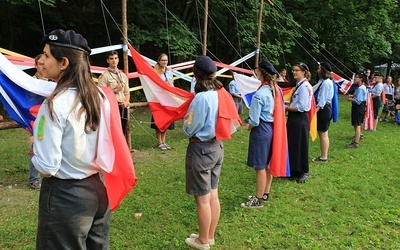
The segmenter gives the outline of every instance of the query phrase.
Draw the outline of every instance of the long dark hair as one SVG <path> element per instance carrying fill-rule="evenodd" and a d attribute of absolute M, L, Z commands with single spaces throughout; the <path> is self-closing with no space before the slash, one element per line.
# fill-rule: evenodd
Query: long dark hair
<path fill-rule="evenodd" d="M 89 56 L 86 52 L 79 50 L 58 46 L 49 45 L 51 53 L 57 61 L 61 61 L 63 57 L 68 58 L 70 64 L 64 69 L 64 73 L 57 83 L 55 90 L 47 99 L 50 112 L 51 119 L 54 120 L 53 107 L 53 99 L 61 92 L 71 87 L 76 88 L 78 97 L 75 101 L 73 108 L 75 108 L 80 102 L 82 105 L 77 113 L 80 118 L 84 112 L 86 116 L 85 127 L 85 132 L 88 133 L 89 129 L 94 131 L 98 128 L 101 116 L 101 104 L 99 96 L 100 95 L 105 98 L 98 88 L 92 77 L 90 69 Z"/>
<path fill-rule="evenodd" d="M 196 84 L 194 88 L 196 94 L 197 93 L 207 91 L 211 89 L 216 90 L 220 89 L 224 86 L 223 85 L 220 81 L 216 79 L 216 74 L 215 72 L 209 75 L 205 75 L 205 74 L 199 71 L 194 67 L 193 68 L 193 72 L 196 80 Z"/>

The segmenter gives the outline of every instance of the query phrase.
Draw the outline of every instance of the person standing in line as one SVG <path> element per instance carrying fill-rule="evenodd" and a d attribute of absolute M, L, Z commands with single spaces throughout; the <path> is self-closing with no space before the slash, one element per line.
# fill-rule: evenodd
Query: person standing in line
<path fill-rule="evenodd" d="M 354 81 L 358 84 L 358 88 L 355 90 L 354 95 L 348 95 L 348 101 L 352 102 L 351 113 L 351 123 L 354 128 L 355 134 L 353 141 L 349 144 L 345 145 L 349 148 L 359 148 L 359 143 L 361 139 L 361 126 L 364 120 L 365 111 L 367 95 L 367 90 L 365 85 L 367 81 L 367 79 L 365 75 L 359 73 L 355 75 Z"/>
<path fill-rule="evenodd" d="M 382 110 L 380 121 L 384 121 L 388 122 L 387 116 L 388 118 L 389 113 L 393 108 L 395 106 L 394 101 L 394 86 L 392 82 L 392 78 L 393 77 L 389 76 L 386 78 L 386 82 L 383 84 L 383 88 L 385 91 L 386 103 L 384 103 L 384 106 Z"/>
<path fill-rule="evenodd" d="M 320 162 L 324 163 L 328 162 L 328 153 L 330 144 L 328 131 L 332 117 L 332 101 L 334 94 L 334 88 L 331 73 L 332 69 L 329 63 L 324 61 L 320 63 L 318 70 L 318 74 L 320 85 L 317 90 L 318 92 L 316 100 L 317 124 L 317 128 L 318 134 L 320 141 L 320 145 L 321 155 L 313 159 L 313 162 Z"/>
<path fill-rule="evenodd" d="M 106 118 L 101 115 L 102 103 L 106 97 L 93 81 L 90 69 L 89 55 L 91 51 L 85 38 L 74 31 L 57 29 L 44 36 L 41 42 L 44 56 L 39 60 L 43 67 L 43 76 L 54 80 L 57 84 L 53 92 L 41 105 L 34 127 L 34 137 L 32 162 L 43 178 L 39 199 L 39 207 L 36 249 L 108 249 L 109 240 L 110 212 L 106 189 L 100 175 L 101 169 L 99 165 L 95 163 L 98 154 L 97 147 L 100 136 L 100 124 L 104 123 Z M 115 102 L 109 105 L 117 105 Z"/>
<path fill-rule="evenodd" d="M 292 71 L 294 79 L 296 80 L 296 86 L 291 99 L 290 104 L 286 106 L 286 111 L 288 112 L 287 123 L 287 128 L 289 156 L 291 174 L 292 178 L 296 178 L 298 183 L 305 183 L 310 176 L 309 171 L 308 153 L 309 145 L 309 117 L 308 112 L 311 108 L 311 104 L 313 93 L 312 87 L 307 79 L 311 78 L 311 74 L 307 65 L 303 62 L 294 63 Z"/>
<path fill-rule="evenodd" d="M 279 76 L 277 80 L 279 82 L 288 82 L 290 81 L 286 78 L 287 74 L 287 70 L 284 68 L 282 68 L 279 73 Z"/>
<path fill-rule="evenodd" d="M 130 95 L 129 88 L 129 81 L 126 75 L 118 69 L 119 60 L 118 51 L 110 51 L 107 55 L 107 62 L 109 66 L 106 71 L 101 74 L 98 79 L 98 86 L 105 86 L 111 88 L 116 96 L 118 102 L 120 114 L 121 118 L 122 130 L 126 137 L 127 131 L 129 108 Z"/>
<path fill-rule="evenodd" d="M 29 138 L 29 144 L 31 148 L 30 152 L 28 153 L 29 157 L 29 175 L 28 186 L 32 189 L 40 189 L 41 184 L 40 183 L 40 175 L 32 163 L 33 151 L 32 147 L 34 138 L 35 137 L 31 136 Z M 43 76 L 43 65 L 39 63 L 39 59 L 44 55 L 40 54 L 35 57 L 35 65 L 36 71 L 33 77 L 33 78 L 48 81 L 48 79 L 44 77 Z"/>
<path fill-rule="evenodd" d="M 154 68 L 157 73 L 165 83 L 171 86 L 174 86 L 173 75 L 172 71 L 167 67 L 168 63 L 168 58 L 167 54 L 163 53 L 162 53 L 158 58 Z M 152 115 L 151 122 L 151 128 L 155 129 L 157 141 L 157 146 L 160 150 L 164 151 L 172 149 L 170 145 L 166 144 L 167 130 L 161 132 L 154 122 L 154 118 Z M 171 130 L 175 128 L 175 124 L 171 123 L 168 129 Z"/>
<path fill-rule="evenodd" d="M 186 244 L 197 249 L 210 249 L 210 245 L 215 245 L 214 235 L 220 216 L 221 210 L 218 195 L 218 187 L 223 159 L 224 149 L 222 141 L 216 139 L 217 131 L 216 131 L 219 106 L 219 100 L 217 91 L 223 87 L 222 83 L 215 78 L 217 69 L 215 63 L 207 56 L 201 55 L 196 58 L 193 68 L 194 76 L 196 80 L 195 91 L 195 96 L 184 119 L 183 130 L 186 135 L 190 138 L 186 153 L 186 191 L 189 195 L 193 195 L 197 204 L 197 213 L 199 230 L 199 234 L 192 234 L 185 240 Z"/>
<path fill-rule="evenodd" d="M 379 113 L 381 106 L 382 102 L 381 101 L 381 97 L 383 88 L 383 84 L 382 82 L 383 78 L 381 74 L 377 73 L 375 74 L 374 75 L 374 80 L 375 84 L 373 85 L 371 89 L 371 93 L 373 108 L 374 120 L 373 127 L 372 131 L 376 131 L 378 123 L 378 119 Z"/>
<path fill-rule="evenodd" d="M 250 167 L 255 169 L 256 175 L 256 194 L 253 196 L 249 196 L 249 201 L 242 203 L 240 207 L 247 208 L 259 208 L 263 207 L 263 202 L 267 202 L 269 199 L 269 195 L 273 177 L 269 168 L 269 164 L 272 152 L 272 148 L 274 113 L 274 108 L 275 104 L 274 100 L 274 96 L 281 93 L 277 90 L 277 77 L 279 74 L 272 64 L 267 60 L 262 60 L 255 70 L 256 77 L 261 81 L 261 85 L 259 86 L 257 91 L 252 98 L 249 114 L 248 124 L 246 125 L 246 129 L 250 131 L 247 165 Z"/>
<path fill-rule="evenodd" d="M 229 91 L 232 96 L 238 111 L 238 114 L 243 114 L 243 102 L 242 97 L 236 85 L 237 85 L 235 80 L 233 79 L 229 84 Z"/>

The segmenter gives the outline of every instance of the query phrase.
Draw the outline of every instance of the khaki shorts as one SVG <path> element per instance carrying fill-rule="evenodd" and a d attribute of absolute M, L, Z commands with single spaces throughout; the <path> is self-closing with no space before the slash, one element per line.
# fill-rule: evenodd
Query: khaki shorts
<path fill-rule="evenodd" d="M 186 155 L 186 192 L 191 195 L 199 196 L 208 194 L 213 189 L 217 189 L 223 160 L 223 142 L 215 140 L 210 142 L 192 142 L 188 144 Z"/>

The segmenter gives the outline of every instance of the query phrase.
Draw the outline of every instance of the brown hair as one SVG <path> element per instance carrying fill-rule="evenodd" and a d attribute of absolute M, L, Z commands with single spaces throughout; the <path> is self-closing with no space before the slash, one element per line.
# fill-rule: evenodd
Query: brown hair
<path fill-rule="evenodd" d="M 223 85 L 220 81 L 216 79 L 216 72 L 213 73 L 209 75 L 205 75 L 197 70 L 194 66 L 193 69 L 194 76 L 196 80 L 196 84 L 194 88 L 196 94 L 197 93 L 207 91 L 213 89 L 213 90 L 217 90 L 223 87 Z"/>
<path fill-rule="evenodd" d="M 82 104 L 78 113 L 79 117 L 84 113 L 86 118 L 85 125 L 85 132 L 88 133 L 89 129 L 96 130 L 99 126 L 101 115 L 101 105 L 99 95 L 105 98 L 93 80 L 90 69 L 89 56 L 86 52 L 79 50 L 64 47 L 49 45 L 51 53 L 57 61 L 60 61 L 64 58 L 68 58 L 69 62 L 69 66 L 65 68 L 64 73 L 57 83 L 55 90 L 47 99 L 50 112 L 51 119 L 54 120 L 53 99 L 61 92 L 69 88 L 73 87 L 77 89 L 77 98 L 75 101 L 74 108 L 80 103 Z"/>
<path fill-rule="evenodd" d="M 167 56 L 168 59 L 168 55 L 165 53 L 161 53 L 159 56 L 155 65 L 154 68 L 158 75 L 162 75 L 164 72 L 164 71 L 160 64 L 159 63 L 161 59 L 163 56 Z"/>

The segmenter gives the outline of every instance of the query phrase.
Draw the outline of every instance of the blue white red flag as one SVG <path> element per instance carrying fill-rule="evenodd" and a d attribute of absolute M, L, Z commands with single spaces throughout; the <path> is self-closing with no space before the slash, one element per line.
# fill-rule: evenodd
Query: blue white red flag
<path fill-rule="evenodd" d="M 56 86 L 56 83 L 37 79 L 34 78 L 22 71 L 16 66 L 11 63 L 5 56 L 0 53 L 0 99 L 4 106 L 10 118 L 17 122 L 22 127 L 28 130 L 32 135 L 33 133 L 32 126 L 37 114 L 39 108 L 45 97 L 50 95 Z"/>

